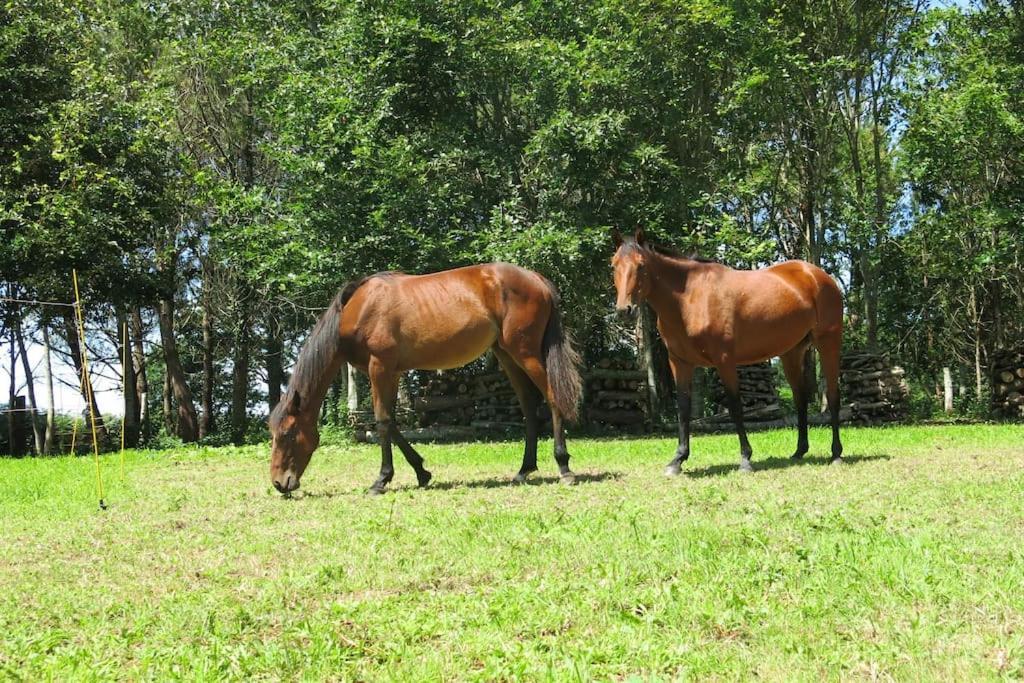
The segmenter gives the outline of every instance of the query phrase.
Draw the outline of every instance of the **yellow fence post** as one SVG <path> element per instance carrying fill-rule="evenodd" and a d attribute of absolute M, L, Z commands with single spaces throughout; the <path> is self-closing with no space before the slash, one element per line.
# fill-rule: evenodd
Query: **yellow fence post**
<path fill-rule="evenodd" d="M 86 400 L 88 405 L 93 443 L 94 459 L 99 505 L 100 509 L 106 509 L 103 492 L 103 488 L 98 448 L 98 443 L 96 427 L 96 417 L 93 408 L 93 392 L 89 374 L 84 325 L 84 317 L 80 297 L 77 276 L 77 271 L 72 269 L 75 298 L 75 307 L 78 324 L 79 337 L 83 376 L 86 390 Z"/>

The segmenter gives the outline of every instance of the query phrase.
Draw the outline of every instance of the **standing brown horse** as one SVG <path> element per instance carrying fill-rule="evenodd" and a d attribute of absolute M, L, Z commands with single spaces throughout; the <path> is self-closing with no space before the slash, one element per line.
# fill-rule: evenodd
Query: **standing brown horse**
<path fill-rule="evenodd" d="M 682 464 L 689 456 L 691 382 L 695 366 L 716 368 L 726 389 L 729 411 L 737 429 L 741 448 L 740 470 L 750 471 L 752 451 L 744 429 L 737 366 L 757 363 L 780 355 L 787 380 L 791 386 L 798 415 L 798 443 L 793 458 L 802 458 L 808 450 L 807 423 L 808 400 L 813 392 L 807 350 L 812 344 L 820 354 L 832 427 L 832 463 L 841 462 L 842 448 L 839 435 L 839 376 L 843 310 L 841 292 L 832 278 L 820 268 L 800 260 L 789 261 L 757 271 L 738 271 L 713 262 L 683 257 L 666 249 L 647 244 L 641 229 L 633 237 L 623 238 L 616 230 L 614 237 L 617 249 L 612 261 L 617 296 L 616 309 L 621 314 L 631 312 L 645 300 L 657 314 L 658 329 L 666 345 L 676 385 L 679 426 L 679 444 L 674 458 L 668 464 L 665 474 L 678 475 Z"/>
<path fill-rule="evenodd" d="M 344 361 L 369 374 L 382 458 L 380 474 L 370 491 L 382 494 L 393 477 L 392 440 L 415 471 L 420 486 L 427 486 L 432 476 L 424 467 L 422 458 L 392 423 L 400 373 L 412 369 L 449 369 L 467 364 L 491 348 L 512 383 L 526 419 L 526 441 L 522 465 L 514 480 L 520 482 L 537 469 L 538 398 L 541 394 L 551 406 L 555 457 L 563 483 L 573 483 L 562 419 L 576 420 L 581 385 L 578 369 L 579 359 L 562 327 L 557 295 L 551 283 L 536 273 L 509 264 L 497 263 L 461 268 L 417 277 L 399 273 L 380 273 L 346 285 L 320 319 L 300 352 L 286 395 L 270 415 L 269 425 L 272 436 L 271 479 L 280 493 L 294 491 L 319 441 L 317 422 L 322 401 Z"/>

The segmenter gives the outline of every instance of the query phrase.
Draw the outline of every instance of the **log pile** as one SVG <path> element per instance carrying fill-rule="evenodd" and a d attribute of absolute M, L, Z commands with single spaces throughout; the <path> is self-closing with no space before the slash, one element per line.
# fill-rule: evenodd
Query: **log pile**
<path fill-rule="evenodd" d="M 777 420 L 782 417 L 782 410 L 777 389 L 776 372 L 769 361 L 762 363 L 738 368 L 741 401 L 743 405 L 744 421 L 752 423 Z M 711 394 L 717 406 L 716 414 L 704 419 L 706 423 L 731 422 L 725 389 L 717 373 L 714 371 L 711 389 Z"/>
<path fill-rule="evenodd" d="M 475 400 L 472 418 L 469 424 L 483 433 L 523 428 L 525 423 L 520 404 L 508 378 L 503 371 L 498 370 L 477 375 L 474 379 Z M 542 421 L 550 415 L 546 410 L 539 413 Z"/>
<path fill-rule="evenodd" d="M 589 424 L 619 428 L 641 428 L 649 423 L 646 375 L 633 359 L 618 359 L 602 358 L 585 376 L 585 401 L 582 412 Z"/>
<path fill-rule="evenodd" d="M 477 398 L 473 378 L 467 374 L 454 371 L 433 374 L 422 386 L 419 394 L 412 402 L 417 417 L 416 421 L 421 428 L 435 425 L 468 425 L 472 419 Z"/>
<path fill-rule="evenodd" d="M 893 366 L 885 355 L 862 350 L 844 352 L 841 361 L 841 400 L 844 407 L 850 410 L 850 422 L 868 425 L 899 421 L 907 418 L 909 391 L 902 368 Z"/>
<path fill-rule="evenodd" d="M 992 405 L 993 413 L 997 416 L 1007 418 L 1019 418 L 1024 417 L 1024 346 L 1016 349 L 1001 350 L 993 354 L 992 399 Z"/>

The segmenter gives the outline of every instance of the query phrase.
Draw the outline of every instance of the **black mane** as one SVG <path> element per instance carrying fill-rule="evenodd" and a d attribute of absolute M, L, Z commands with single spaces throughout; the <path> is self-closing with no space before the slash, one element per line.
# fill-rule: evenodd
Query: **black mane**
<path fill-rule="evenodd" d="M 295 394 L 299 395 L 300 403 L 310 400 L 311 392 L 322 383 L 324 374 L 340 350 L 341 337 L 338 332 L 342 309 L 348 303 L 359 288 L 371 279 L 395 275 L 391 271 L 372 274 L 346 283 L 338 292 L 330 304 L 318 320 L 302 348 L 296 361 L 286 392 L 269 416 L 273 425 L 283 417 L 294 398 Z"/>
<path fill-rule="evenodd" d="M 702 263 L 719 263 L 717 260 L 701 256 L 694 253 L 687 255 L 675 248 L 670 246 L 654 244 L 649 242 L 639 243 L 631 236 L 623 238 L 623 246 L 627 251 L 652 252 L 669 258 L 690 260 Z"/>

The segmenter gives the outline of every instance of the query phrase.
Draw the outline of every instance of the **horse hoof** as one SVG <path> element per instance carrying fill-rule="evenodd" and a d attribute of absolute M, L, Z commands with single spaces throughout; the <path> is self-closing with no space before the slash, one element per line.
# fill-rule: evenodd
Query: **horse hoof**
<path fill-rule="evenodd" d="M 370 496 L 380 496 L 385 493 L 385 489 L 382 487 L 373 486 L 368 490 L 367 494 Z"/>
<path fill-rule="evenodd" d="M 803 460 L 805 453 L 806 455 L 806 451 L 796 451 L 791 457 L 792 460 Z"/>
<path fill-rule="evenodd" d="M 423 476 L 418 476 L 418 484 L 421 489 L 427 487 L 432 479 L 432 473 L 424 470 Z"/>
<path fill-rule="evenodd" d="M 745 473 L 749 473 L 753 472 L 752 464 L 748 461 L 742 461 L 739 467 L 739 471 Z"/>
<path fill-rule="evenodd" d="M 830 465 L 840 465 L 846 462 L 845 461 L 841 456 L 834 456 L 830 461 Z"/>
<path fill-rule="evenodd" d="M 560 475 L 560 482 L 565 485 L 574 485 L 576 482 L 576 478 L 573 473 L 569 472 L 570 473 L 564 473 Z"/>
<path fill-rule="evenodd" d="M 677 465 L 670 465 L 665 467 L 664 474 L 665 476 L 672 477 L 679 476 L 681 473 L 681 467 Z"/>
<path fill-rule="evenodd" d="M 521 485 L 527 482 L 528 475 L 523 473 L 517 473 L 512 480 L 513 485 Z"/>

